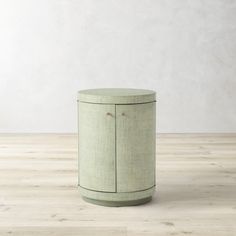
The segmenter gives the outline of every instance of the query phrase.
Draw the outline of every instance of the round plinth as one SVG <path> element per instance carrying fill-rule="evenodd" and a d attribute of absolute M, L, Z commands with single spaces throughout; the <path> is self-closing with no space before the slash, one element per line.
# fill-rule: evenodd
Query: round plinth
<path fill-rule="evenodd" d="M 152 198 L 152 196 L 155 190 L 155 185 L 151 188 L 145 190 L 133 192 L 119 192 L 115 193 L 103 192 L 99 192 L 91 190 L 86 189 L 80 186 L 79 185 L 79 189 L 82 196 L 85 201 L 91 203 L 99 205 L 115 207 L 122 206 L 131 206 L 143 204 L 149 202 Z"/>
<path fill-rule="evenodd" d="M 150 201 L 151 201 L 152 197 L 149 197 L 141 199 L 128 201 L 105 201 L 92 199 L 84 197 L 83 198 L 86 202 L 98 205 L 110 207 L 115 207 L 128 206 L 132 206 L 144 204 Z"/>

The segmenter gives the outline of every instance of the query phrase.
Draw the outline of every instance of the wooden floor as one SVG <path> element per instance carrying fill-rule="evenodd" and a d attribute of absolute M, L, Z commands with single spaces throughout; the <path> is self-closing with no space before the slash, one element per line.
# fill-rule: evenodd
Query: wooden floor
<path fill-rule="evenodd" d="M 111 208 L 88 204 L 81 199 L 76 187 L 77 183 L 77 137 L 73 135 L 52 135 L 38 134 L 40 135 L 0 135 L 0 235 L 52 236 L 73 235 L 131 236 L 171 235 L 236 236 L 236 135 L 224 134 L 162 134 L 157 137 L 157 190 L 152 203 L 135 207 Z"/>

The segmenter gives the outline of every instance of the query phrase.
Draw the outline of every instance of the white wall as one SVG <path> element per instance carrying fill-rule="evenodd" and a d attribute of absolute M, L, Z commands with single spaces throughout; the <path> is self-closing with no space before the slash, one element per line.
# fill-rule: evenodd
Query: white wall
<path fill-rule="evenodd" d="M 157 91 L 158 121 L 158 132 L 236 132 L 236 0 L 110 0 L 0 0 L 0 132 L 76 132 L 76 91 L 80 89 L 102 87 L 128 87 L 153 89 Z"/>

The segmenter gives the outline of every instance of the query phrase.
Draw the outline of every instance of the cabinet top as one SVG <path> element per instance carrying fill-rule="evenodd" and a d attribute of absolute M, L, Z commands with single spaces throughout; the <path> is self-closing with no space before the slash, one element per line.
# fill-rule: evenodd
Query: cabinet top
<path fill-rule="evenodd" d="M 78 92 L 78 100 L 82 102 L 94 103 L 109 104 L 133 104 L 151 102 L 155 101 L 156 97 L 156 95 L 155 91 L 142 89 L 120 88 L 102 88 L 98 89 L 94 89 L 82 90 Z"/>

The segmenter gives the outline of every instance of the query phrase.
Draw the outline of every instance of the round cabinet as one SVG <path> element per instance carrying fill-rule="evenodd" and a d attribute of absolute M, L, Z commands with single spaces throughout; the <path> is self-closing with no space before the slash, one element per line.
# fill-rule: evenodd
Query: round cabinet
<path fill-rule="evenodd" d="M 155 92 L 150 90 L 128 89 L 117 89 L 95 89 L 79 91 L 78 96 L 78 120 L 79 132 L 78 136 L 79 144 L 79 189 L 83 199 L 89 202 L 101 205 L 112 206 L 119 206 L 136 205 L 144 203 L 151 200 L 155 187 L 155 158 L 156 134 L 155 130 L 156 122 L 156 111 Z"/>

